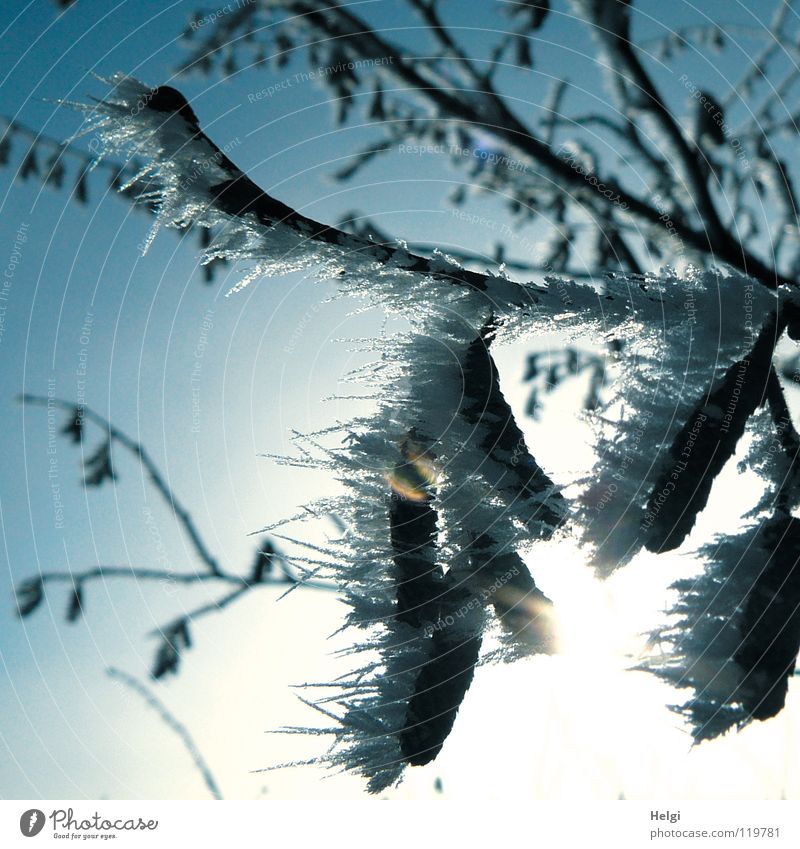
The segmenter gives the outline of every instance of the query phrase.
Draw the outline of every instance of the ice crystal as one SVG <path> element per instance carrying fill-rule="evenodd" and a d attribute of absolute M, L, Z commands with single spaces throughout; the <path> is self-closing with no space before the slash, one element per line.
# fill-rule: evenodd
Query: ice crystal
<path fill-rule="evenodd" d="M 335 278 L 341 293 L 407 317 L 412 331 L 381 339 L 376 360 L 356 375 L 373 392 L 374 414 L 338 425 L 341 444 L 325 448 L 318 437 L 297 435 L 298 465 L 319 465 L 340 479 L 348 494 L 334 503 L 308 505 L 307 514 L 333 510 L 349 529 L 339 542 L 311 548 L 306 567 L 335 576 L 350 607 L 348 622 L 364 635 L 350 653 L 365 660 L 314 704 L 331 724 L 316 731 L 334 735 L 325 763 L 364 774 L 373 793 L 398 782 L 405 766 L 429 762 L 443 746 L 481 655 L 483 634 L 498 618 L 505 630 L 507 654 L 552 651 L 550 605 L 520 557 L 534 541 L 549 538 L 572 522 L 603 575 L 630 559 L 643 546 L 656 551 L 680 546 L 705 503 L 710 485 L 763 401 L 782 294 L 772 293 L 739 276 L 710 271 L 610 277 L 593 285 L 555 278 L 526 285 L 498 275 L 473 273 L 439 252 L 431 258 L 415 257 L 402 242 L 388 247 L 313 221 L 262 191 L 203 133 L 189 104 L 171 87 L 152 89 L 122 74 L 107 80 L 113 91 L 88 112 L 88 129 L 98 131 L 107 151 L 127 154 L 146 163 L 136 180 L 149 186 L 141 199 L 157 208 L 157 227 L 195 225 L 214 229 L 205 259 L 225 258 L 246 266 L 235 291 L 256 279 L 308 268 L 319 278 Z M 573 508 L 534 457 L 502 393 L 490 349 L 506 342 L 551 332 L 617 342 L 619 374 L 610 403 L 594 414 L 596 463 Z M 687 642 L 677 632 L 662 674 L 699 692 L 688 711 L 705 736 L 758 712 L 756 696 L 767 679 L 768 700 L 774 703 L 769 676 L 788 658 L 790 640 L 772 657 L 766 674 L 753 657 L 735 653 L 745 638 L 741 628 L 757 621 L 765 601 L 756 599 L 750 551 L 768 552 L 770 541 L 750 531 L 705 554 L 716 564 L 681 603 Z M 777 597 L 790 556 L 758 586 Z M 691 618 L 692 598 L 713 598 L 700 618 Z M 748 611 L 739 623 L 723 616 L 742 602 Z M 722 447 L 711 464 L 700 462 L 712 446 Z M 759 633 L 756 648 L 773 633 Z"/>

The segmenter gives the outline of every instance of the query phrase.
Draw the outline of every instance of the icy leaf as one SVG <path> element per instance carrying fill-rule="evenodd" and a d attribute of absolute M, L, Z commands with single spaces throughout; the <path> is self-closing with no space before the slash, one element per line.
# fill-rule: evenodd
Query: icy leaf
<path fill-rule="evenodd" d="M 676 709 L 690 721 L 697 741 L 717 736 L 733 726 L 741 727 L 754 719 L 768 719 L 782 710 L 800 646 L 800 520 L 779 513 L 759 524 L 751 526 L 737 536 L 721 538 L 701 551 L 708 562 L 705 572 L 694 581 L 683 581 L 675 586 L 681 596 L 672 611 L 678 622 L 661 632 L 663 654 L 652 659 L 645 667 L 679 688 L 693 688 L 695 696 Z"/>
<path fill-rule="evenodd" d="M 678 547 L 690 532 L 700 511 L 705 507 L 714 481 L 734 452 L 749 419 L 759 406 L 764 403 L 776 337 L 775 320 L 766 324 L 748 357 L 733 364 L 720 382 L 702 397 L 675 438 L 664 460 L 661 473 L 656 479 L 647 504 L 643 527 L 646 532 L 645 548 L 654 552 L 668 551 Z"/>

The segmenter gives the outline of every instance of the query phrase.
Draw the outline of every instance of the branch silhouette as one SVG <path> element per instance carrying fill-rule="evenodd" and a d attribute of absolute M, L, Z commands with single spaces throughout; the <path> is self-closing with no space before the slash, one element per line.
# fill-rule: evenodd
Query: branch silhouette
<path fill-rule="evenodd" d="M 150 688 L 133 676 L 119 669 L 112 667 L 107 669 L 107 675 L 113 680 L 119 681 L 126 687 L 138 695 L 156 712 L 163 723 L 177 735 L 185 749 L 191 757 L 197 770 L 201 776 L 212 797 L 217 800 L 225 799 L 214 775 L 185 725 L 177 720 Z"/>
<path fill-rule="evenodd" d="M 156 679 L 178 671 L 183 650 L 190 647 L 189 626 L 210 613 L 221 611 L 252 590 L 264 586 L 277 586 L 289 589 L 302 588 L 329 591 L 336 590 L 335 584 L 303 577 L 292 568 L 288 557 L 266 536 L 260 543 L 248 572 L 243 574 L 224 568 L 211 553 L 189 511 L 181 502 L 143 445 L 89 407 L 68 402 L 63 399 L 26 394 L 19 397 L 21 403 L 33 406 L 53 406 L 72 414 L 61 433 L 77 442 L 85 438 L 85 422 L 91 422 L 105 435 L 107 443 L 120 445 L 147 471 L 149 480 L 168 506 L 175 521 L 188 537 L 194 551 L 203 568 L 194 572 L 134 565 L 100 564 L 78 571 L 46 571 L 22 582 L 16 589 L 19 616 L 30 615 L 43 599 L 46 586 L 52 583 L 67 583 L 72 589 L 67 616 L 68 622 L 75 622 L 85 611 L 84 586 L 95 581 L 131 579 L 140 582 L 189 585 L 212 582 L 233 587 L 230 591 L 216 599 L 181 615 L 153 632 L 161 639 L 151 675 Z M 106 480 L 114 481 L 115 477 L 109 460 L 107 472 L 90 485 L 99 485 Z"/>

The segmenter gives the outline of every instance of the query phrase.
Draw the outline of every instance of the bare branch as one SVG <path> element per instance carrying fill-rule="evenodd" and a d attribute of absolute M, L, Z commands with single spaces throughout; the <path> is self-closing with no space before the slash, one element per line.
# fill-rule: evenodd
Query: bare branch
<path fill-rule="evenodd" d="M 384 70 L 415 90 L 419 97 L 434 106 L 439 114 L 463 123 L 467 127 L 478 126 L 491 133 L 525 158 L 539 163 L 549 173 L 552 186 L 571 200 L 581 196 L 606 207 L 610 203 L 608 195 L 615 195 L 628 213 L 676 236 L 689 246 L 704 255 L 708 254 L 758 279 L 763 285 L 773 289 L 780 285 L 794 286 L 795 282 L 760 260 L 741 244 L 722 226 L 700 166 L 676 124 L 629 45 L 625 47 L 623 38 L 622 56 L 642 92 L 670 138 L 676 145 L 688 172 L 701 214 L 708 217 L 697 230 L 676 214 L 668 224 L 662 212 L 648 201 L 634 195 L 615 180 L 589 181 L 516 118 L 489 84 L 467 98 L 460 93 L 432 86 L 418 71 L 419 63 L 402 60 L 385 66 Z M 402 57 L 404 52 L 374 31 L 351 11 L 332 0 L 324 4 L 310 0 L 292 0 L 289 7 L 311 26 L 331 38 L 352 38 L 358 45 L 362 56 L 376 59 L 390 55 Z M 614 33 L 608 32 L 607 37 L 618 40 Z"/>
<path fill-rule="evenodd" d="M 634 45 L 629 36 L 629 16 L 627 11 L 616 16 L 613 22 L 620 24 L 618 29 L 607 27 L 605 19 L 606 8 L 592 19 L 592 24 L 619 67 L 609 67 L 609 73 L 617 77 L 626 73 L 637 95 L 637 107 L 653 116 L 678 156 L 691 190 L 693 201 L 697 206 L 704 223 L 708 229 L 711 243 L 723 243 L 730 240 L 723 227 L 709 190 L 708 184 L 695 149 L 690 146 L 677 122 L 667 107 L 655 85 L 634 51 Z"/>
<path fill-rule="evenodd" d="M 484 78 L 477 70 L 464 51 L 456 43 L 449 31 L 443 24 L 436 8 L 434 0 L 407 0 L 410 4 L 421 16 L 428 25 L 431 32 L 443 49 L 445 56 L 453 61 L 465 74 L 467 79 L 477 87 L 482 86 Z"/>
<path fill-rule="evenodd" d="M 219 576 L 223 574 L 216 558 L 212 556 L 189 512 L 179 501 L 145 448 L 103 417 L 84 405 L 77 405 L 58 398 L 52 399 L 42 396 L 24 394 L 18 399 L 24 404 L 47 407 L 49 405 L 68 411 L 77 411 L 81 417 L 93 422 L 107 434 L 109 439 L 125 448 L 138 460 L 149 474 L 151 482 L 170 508 L 192 543 L 198 556 L 212 575 Z"/>
<path fill-rule="evenodd" d="M 731 106 L 744 94 L 750 90 L 758 80 L 764 76 L 767 64 L 778 51 L 785 50 L 784 40 L 779 37 L 791 9 L 793 0 L 777 0 L 775 13 L 769 27 L 771 36 L 759 54 L 754 57 L 742 77 L 736 85 L 732 86 L 729 94 L 723 103 L 724 108 Z"/>
<path fill-rule="evenodd" d="M 188 584 L 209 581 L 219 581 L 241 585 L 249 585 L 247 580 L 232 574 L 222 573 L 216 574 L 204 572 L 183 572 L 174 570 L 132 566 L 98 565 L 81 572 L 59 571 L 43 572 L 40 577 L 43 582 L 85 582 L 95 580 L 104 580 L 110 578 L 128 578 L 136 580 L 184 583 Z"/>
<path fill-rule="evenodd" d="M 112 667 L 107 669 L 107 675 L 111 678 L 119 681 L 127 687 L 137 693 L 159 716 L 166 726 L 178 736 L 185 749 L 191 757 L 213 799 L 220 800 L 224 798 L 213 773 L 201 753 L 186 726 L 179 722 L 175 717 L 148 687 L 131 675 L 121 670 Z"/>

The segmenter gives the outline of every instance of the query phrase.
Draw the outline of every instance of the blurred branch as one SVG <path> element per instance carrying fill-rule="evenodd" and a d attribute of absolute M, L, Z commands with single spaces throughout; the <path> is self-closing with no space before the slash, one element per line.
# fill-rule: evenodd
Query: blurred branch
<path fill-rule="evenodd" d="M 108 578 L 131 578 L 137 580 L 188 583 L 195 583 L 209 581 L 219 581 L 240 584 L 245 583 L 245 579 L 229 574 L 190 573 L 167 569 L 156 569 L 144 567 L 107 565 L 99 565 L 80 572 L 63 571 L 43 572 L 40 576 L 43 582 L 86 582 L 99 579 L 104 580 Z"/>
<path fill-rule="evenodd" d="M 152 673 L 156 679 L 178 670 L 182 650 L 190 647 L 189 625 L 206 614 L 221 610 L 256 587 L 266 585 L 334 591 L 338 588 L 332 583 L 308 579 L 297 575 L 289 565 L 289 558 L 277 549 L 268 538 L 262 539 L 248 573 L 244 575 L 225 570 L 210 555 L 188 510 L 180 505 L 174 493 L 143 446 L 88 407 L 72 404 L 61 399 L 24 394 L 20 399 L 25 404 L 54 407 L 69 411 L 73 416 L 61 432 L 79 442 L 84 438 L 84 420 L 91 421 L 107 435 L 106 445 L 115 442 L 127 449 L 148 472 L 151 480 L 172 511 L 172 515 L 191 539 L 195 553 L 206 568 L 198 572 L 186 572 L 165 568 L 107 565 L 98 565 L 82 571 L 54 571 L 44 572 L 19 584 L 16 589 L 17 609 L 21 618 L 29 615 L 42 603 L 47 583 L 67 583 L 72 589 L 66 615 L 67 622 L 76 622 L 84 611 L 83 587 L 94 580 L 123 579 L 185 585 L 216 581 L 233 586 L 230 592 L 180 616 L 157 631 L 161 639 Z M 97 480 L 116 479 L 109 464 L 106 474 Z"/>
<path fill-rule="evenodd" d="M 248 590 L 258 585 L 284 585 L 291 584 L 313 589 L 334 590 L 335 586 L 326 582 L 302 579 L 296 576 L 284 567 L 279 574 L 265 575 L 257 580 L 225 572 L 217 574 L 185 572 L 174 570 L 131 566 L 99 565 L 80 572 L 61 571 L 43 572 L 39 576 L 43 582 L 74 582 L 82 584 L 94 580 L 129 578 L 137 580 L 150 581 L 172 582 L 188 584 L 215 581 L 232 584 Z"/>
<path fill-rule="evenodd" d="M 408 0 L 409 4 L 420 14 L 423 20 L 427 23 L 432 34 L 444 51 L 444 56 L 450 59 L 460 67 L 470 82 L 477 87 L 482 87 L 484 79 L 464 52 L 455 42 L 448 29 L 444 27 L 437 11 L 435 0 Z"/>
<path fill-rule="evenodd" d="M 622 348 L 622 343 L 618 340 L 609 340 L 605 356 L 568 346 L 561 350 L 535 351 L 528 355 L 526 367 L 522 381 L 531 386 L 525 410 L 527 416 L 537 419 L 543 405 L 541 398 L 550 394 L 565 382 L 588 373 L 588 382 L 582 406 L 586 412 L 597 410 L 603 403 L 602 391 L 609 385 L 608 366 L 617 359 Z"/>
<path fill-rule="evenodd" d="M 719 167 L 710 151 L 692 142 L 656 87 L 639 54 L 650 42 L 637 45 L 627 40 L 631 3 L 581 1 L 586 16 L 616 60 L 610 74 L 620 118 L 595 116 L 571 122 L 557 114 L 569 82 L 555 78 L 540 137 L 510 109 L 505 98 L 493 89 L 491 74 L 511 41 L 527 43 L 531 33 L 542 26 L 549 12 L 548 2 L 510 4 L 505 11 L 522 25 L 502 34 L 500 45 L 485 58 L 467 56 L 440 17 L 436 0 L 408 0 L 408 5 L 422 17 L 441 50 L 434 56 L 419 56 L 372 27 L 349 7 L 332 0 L 266 0 L 245 5 L 205 26 L 200 37 L 195 17 L 183 35 L 194 42 L 191 58 L 183 67 L 208 73 L 219 59 L 226 74 L 234 73 L 238 51 L 257 51 L 256 66 L 266 61 L 264 44 L 274 40 L 276 67 L 282 67 L 293 52 L 305 47 L 312 66 L 330 70 L 319 78 L 335 90 L 341 122 L 349 109 L 361 77 L 374 77 L 370 120 L 390 129 L 390 143 L 403 139 L 440 141 L 455 132 L 461 146 L 481 147 L 474 130 L 503 144 L 519 168 L 460 157 L 461 167 L 469 167 L 479 189 L 502 188 L 514 216 L 547 221 L 551 211 L 559 225 L 565 222 L 559 206 L 595 219 L 620 232 L 630 223 L 650 250 L 679 241 L 693 253 L 694 261 L 726 264 L 755 277 L 768 287 L 794 284 L 797 263 L 756 255 L 739 221 L 753 218 L 741 211 L 742 185 L 731 189 L 738 203 L 723 223 L 710 182 Z M 561 155 L 555 144 L 555 128 L 569 125 L 602 126 L 627 143 L 622 158 L 640 157 L 648 166 L 645 190 L 636 194 L 615 174 L 605 175 L 595 168 L 583 170 Z M 784 34 L 790 3 L 779 3 L 772 25 L 758 34 L 772 36 L 733 94 L 738 97 L 751 89 L 778 50 L 795 56 L 795 40 Z M 681 165 L 686 186 L 669 171 L 668 156 L 658 151 L 640 125 L 636 113 L 650 114 Z M 716 49 L 726 42 L 727 29 L 716 24 L 681 30 L 669 35 L 673 40 L 697 36 Z M 622 268 L 635 271 L 639 245 L 617 240 L 614 249 Z M 442 73 L 443 60 L 451 60 L 468 78 L 469 86 L 457 86 Z M 354 167 L 342 169 L 346 177 L 388 147 L 384 144 L 355 155 Z M 398 102 L 388 111 L 382 80 L 391 76 L 401 84 L 392 96 Z M 786 190 L 772 178 L 782 217 L 788 216 Z M 658 243 L 640 232 L 643 225 L 661 236 Z M 777 87 L 783 93 L 794 80 L 791 72 Z M 733 165 L 726 164 L 720 178 L 735 177 Z M 671 202 L 668 210 L 652 199 L 658 194 Z M 668 262 L 669 247 L 655 251 L 661 260 Z M 761 106 L 766 111 L 775 98 L 774 90 Z M 365 76 L 358 66 L 373 66 L 375 70 Z M 564 265 L 575 251 L 568 242 Z M 489 72 L 479 72 L 480 62 L 489 62 Z M 796 218 L 780 223 L 796 226 Z M 787 231 L 776 227 L 779 239 Z"/>
<path fill-rule="evenodd" d="M 193 761 L 212 797 L 218 801 L 224 798 L 212 771 L 206 762 L 186 726 L 180 723 L 152 691 L 137 679 L 124 671 L 112 667 L 107 670 L 107 674 L 111 679 L 119 681 L 125 686 L 139 695 L 159 716 L 166 726 L 176 734 Z"/>
<path fill-rule="evenodd" d="M 152 459 L 144 447 L 90 408 L 83 405 L 78 406 L 62 399 L 28 394 L 23 394 L 19 399 L 23 404 L 47 407 L 51 406 L 74 413 L 77 417 L 91 421 L 107 433 L 109 440 L 122 446 L 132 454 L 149 474 L 151 482 L 170 508 L 176 519 L 186 532 L 198 556 L 212 575 L 222 576 L 222 571 L 216 558 L 211 554 L 189 512 L 179 501 Z"/>
<path fill-rule="evenodd" d="M 476 266 L 491 263 L 502 264 L 508 269 L 534 274 L 546 275 L 554 272 L 553 268 L 547 265 L 530 263 L 520 260 L 507 258 L 502 243 L 497 242 L 494 257 L 457 249 L 447 249 L 443 252 L 460 263 Z M 364 238 L 370 238 L 377 244 L 385 247 L 395 245 L 397 240 L 385 232 L 370 219 L 353 210 L 341 217 L 337 225 L 343 230 Z M 573 279 L 591 280 L 602 276 L 604 270 L 599 268 L 598 273 L 591 273 L 584 270 L 565 269 L 558 272 Z M 406 243 L 408 249 L 416 253 L 430 254 L 441 248 L 437 244 L 410 241 Z M 632 268 L 633 272 L 639 268 Z"/>
<path fill-rule="evenodd" d="M 97 158 L 93 152 L 81 149 L 73 142 L 66 142 L 36 130 L 8 116 L 0 115 L 0 121 L 5 122 L 6 127 L 0 138 L 0 165 L 7 165 L 13 138 L 20 135 L 31 143 L 17 173 L 24 180 L 32 173 L 38 175 L 44 184 L 60 189 L 65 178 L 63 159 L 70 158 L 83 162 L 82 168 L 76 183 L 75 195 L 82 202 L 86 202 L 85 179 L 90 169 L 109 173 L 109 187 L 118 188 L 127 179 L 133 179 L 140 169 L 135 161 L 124 163 L 105 158 Z M 38 156 L 43 148 L 48 155 L 43 171 L 39 169 Z M 124 194 L 133 199 L 139 194 L 134 183 Z M 144 204 L 137 204 L 137 208 L 153 213 L 155 209 Z"/>
<path fill-rule="evenodd" d="M 624 33 L 602 26 L 604 4 L 597 5 L 597 17 L 603 36 L 623 63 L 641 95 L 645 108 L 652 113 L 675 148 L 686 171 L 701 220 L 699 228 L 690 225 L 683 215 L 667 216 L 647 199 L 634 195 L 613 177 L 591 180 L 517 119 L 487 81 L 483 89 L 467 92 L 431 86 L 420 71 L 426 67 L 425 61 L 405 61 L 403 50 L 375 31 L 352 11 L 331 0 L 289 0 L 288 10 L 298 16 L 294 25 L 305 25 L 328 38 L 349 46 L 353 53 L 365 58 L 399 57 L 399 61 L 386 65 L 381 69 L 412 89 L 417 97 L 434 108 L 440 121 L 454 120 L 467 128 L 479 127 L 502 141 L 526 160 L 537 163 L 548 172 L 550 185 L 573 203 L 576 195 L 599 208 L 625 209 L 627 213 L 679 239 L 701 254 L 726 263 L 756 278 L 765 286 L 794 285 L 794 281 L 756 257 L 722 225 L 699 162 L 630 45 L 625 43 Z"/>
<path fill-rule="evenodd" d="M 629 26 L 630 21 L 628 9 L 621 10 L 607 21 L 607 10 L 604 5 L 594 16 L 591 23 L 617 62 L 615 66 L 609 66 L 609 73 L 616 77 L 628 77 L 636 92 L 636 104 L 639 109 L 650 114 L 660 127 L 682 164 L 685 176 L 690 186 L 693 202 L 697 207 L 705 225 L 709 231 L 709 242 L 725 245 L 728 253 L 729 234 L 725 231 L 711 196 L 706 178 L 695 149 L 690 146 L 676 120 L 669 110 L 652 80 L 634 51 L 634 45 L 630 39 Z"/>
<path fill-rule="evenodd" d="M 777 0 L 774 14 L 769 29 L 771 36 L 762 49 L 747 65 L 744 73 L 738 82 L 731 87 L 729 94 L 722 104 L 726 108 L 733 105 L 737 99 L 749 92 L 757 81 L 765 76 L 766 66 L 775 53 L 786 48 L 780 34 L 793 4 L 793 0 Z"/>

